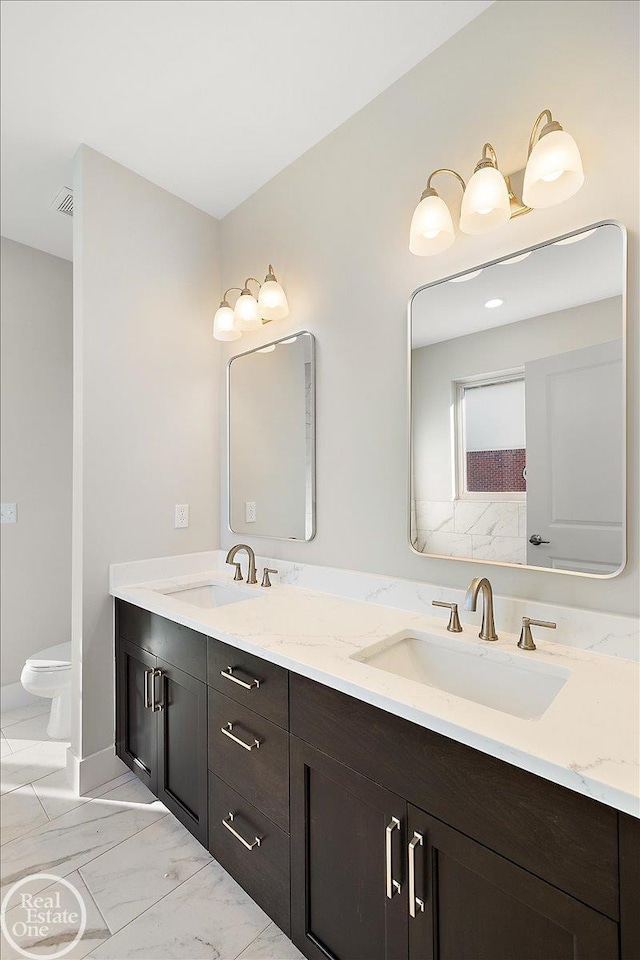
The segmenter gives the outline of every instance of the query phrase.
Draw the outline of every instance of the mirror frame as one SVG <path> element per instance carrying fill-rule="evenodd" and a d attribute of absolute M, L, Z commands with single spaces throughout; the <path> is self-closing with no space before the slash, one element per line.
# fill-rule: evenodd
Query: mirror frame
<path fill-rule="evenodd" d="M 316 369 L 316 338 L 308 329 L 292 332 L 280 338 L 260 345 L 231 357 L 227 363 L 226 378 L 226 405 L 227 409 L 226 424 L 227 432 L 226 443 L 227 531 L 233 534 L 247 536 L 253 539 L 273 540 L 300 543 L 312 541 L 316 534 Z M 310 470 L 309 494 L 310 498 L 310 522 L 305 522 L 305 538 L 282 537 L 260 534 L 249 534 L 244 531 L 240 533 L 232 528 L 231 523 L 231 366 L 236 360 L 269 347 L 302 335 L 309 336 L 310 358 L 312 369 L 312 378 L 310 396 L 311 407 Z"/>
<path fill-rule="evenodd" d="M 614 219 L 608 219 L 586 225 L 532 245 L 508 252 L 499 257 L 481 264 L 477 264 L 417 287 L 410 296 L 407 309 L 407 437 L 408 459 L 407 498 L 407 537 L 410 550 L 414 555 L 425 558 L 503 567 L 528 571 L 536 571 L 602 580 L 613 579 L 622 573 L 628 561 L 628 488 L 627 479 L 629 456 L 627 395 L 628 387 L 628 355 L 627 344 L 628 322 L 628 250 L 627 229 L 621 222 Z M 622 423 L 624 436 L 622 472 L 623 528 L 622 559 L 618 570 L 608 574 L 598 574 L 533 565 L 494 560 L 480 560 L 467 557 L 457 557 L 421 552 L 415 549 L 412 542 L 411 508 L 413 493 L 412 394 L 412 312 L 413 302 L 417 295 L 427 289 L 476 270 L 488 268 L 506 259 L 543 248 L 556 242 L 602 226 L 615 226 L 620 230 L 622 246 L 622 345 L 623 367 L 622 371 L 623 395 Z"/>

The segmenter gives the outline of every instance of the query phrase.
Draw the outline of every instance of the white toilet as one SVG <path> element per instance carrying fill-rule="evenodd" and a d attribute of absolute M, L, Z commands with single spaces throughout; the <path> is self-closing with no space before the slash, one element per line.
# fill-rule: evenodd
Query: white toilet
<path fill-rule="evenodd" d="M 54 739 L 68 740 L 70 736 L 71 706 L 71 641 L 40 650 L 27 659 L 21 675 L 21 683 L 25 690 L 33 695 L 52 699 L 51 711 L 47 729 L 48 736 Z"/>

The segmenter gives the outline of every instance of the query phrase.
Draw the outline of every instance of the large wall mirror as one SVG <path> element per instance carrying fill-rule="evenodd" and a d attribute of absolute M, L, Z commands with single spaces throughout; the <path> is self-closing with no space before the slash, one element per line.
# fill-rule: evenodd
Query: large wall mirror
<path fill-rule="evenodd" d="M 311 540 L 315 533 L 315 342 L 312 334 L 303 331 L 232 358 L 228 366 L 228 481 L 229 527 L 235 533 L 276 539 Z"/>
<path fill-rule="evenodd" d="M 521 565 L 596 576 L 615 576 L 625 563 L 625 322 L 626 242 L 623 227 L 606 222 L 419 289 L 412 297 L 409 314 L 411 437 L 410 543 L 415 551 L 428 555 Z"/>

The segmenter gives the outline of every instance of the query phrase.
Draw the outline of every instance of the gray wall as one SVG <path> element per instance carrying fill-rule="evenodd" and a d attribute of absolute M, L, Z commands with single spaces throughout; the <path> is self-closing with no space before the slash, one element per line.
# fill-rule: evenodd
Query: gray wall
<path fill-rule="evenodd" d="M 45 647 L 70 640 L 71 528 L 72 300 L 72 265 L 68 262 L 2 237 L 1 244 L 1 375 L 2 382 L 1 461 L 1 500 L 18 502 L 18 524 L 2 526 L 1 549 L 1 584 L 2 684 L 18 683 L 26 657 Z"/>
<path fill-rule="evenodd" d="M 602 219 L 619 219 L 630 229 L 629 364 L 629 562 L 623 574 L 609 582 L 513 569 L 491 568 L 491 577 L 499 593 L 627 613 L 638 611 L 638 436 L 638 112 L 638 5 L 633 2 L 520 2 L 498 2 L 315 147 L 272 180 L 222 221 L 223 288 L 273 263 L 290 301 L 291 316 L 278 324 L 279 336 L 306 327 L 318 337 L 318 533 L 310 544 L 259 543 L 262 554 L 461 586 L 486 567 L 413 556 L 407 544 L 406 303 L 416 287 Z M 586 184 L 576 196 L 554 208 L 536 211 L 484 237 L 459 236 L 454 247 L 436 258 L 415 258 L 408 252 L 408 224 L 429 171 L 448 165 L 469 176 L 486 140 L 491 138 L 506 173 L 523 168 L 531 123 L 546 106 L 580 144 L 586 173 Z M 243 338 L 243 350 L 273 337 L 272 329 Z M 459 202 L 459 187 L 443 180 L 442 194 L 455 205 Z M 225 532 L 223 547 L 234 539 Z"/>
<path fill-rule="evenodd" d="M 80 760 L 113 744 L 114 717 L 111 602 L 107 592 L 109 563 L 212 549 L 219 543 L 218 499 L 219 429 L 222 413 L 218 398 L 217 345 L 212 336 L 212 318 L 220 289 L 218 221 L 91 149 L 82 146 L 77 154 L 74 182 L 74 412 L 73 625 L 75 684 L 73 751 Z M 190 503 L 190 527 L 174 530 L 174 504 Z"/>

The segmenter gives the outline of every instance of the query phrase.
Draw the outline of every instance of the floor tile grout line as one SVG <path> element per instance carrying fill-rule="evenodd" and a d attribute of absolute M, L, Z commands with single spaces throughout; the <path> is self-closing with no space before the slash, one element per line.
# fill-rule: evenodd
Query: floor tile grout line
<path fill-rule="evenodd" d="M 55 817 L 50 817 L 45 808 L 40 797 L 32 785 L 39 782 L 45 777 L 41 777 L 27 783 L 14 788 L 10 791 L 5 791 L 0 797 L 0 805 L 5 797 L 18 790 L 24 789 L 26 786 L 30 786 L 38 799 L 47 817 L 48 824 L 53 824 L 57 820 L 76 810 L 78 807 L 97 799 L 103 799 L 105 795 L 113 789 L 119 789 L 116 787 L 112 787 L 93 797 L 75 797 L 78 801 L 76 804 Z M 13 839 L 18 839 L 25 837 L 39 829 L 47 824 L 42 824 L 26 832 Z M 46 777 L 65 769 L 64 766 L 45 775 Z M 122 786 L 130 781 L 127 780 L 120 784 Z M 132 780 L 136 775 L 132 774 Z M 112 778 L 116 780 L 120 778 Z"/>
<path fill-rule="evenodd" d="M 89 804 L 95 800 L 104 799 L 105 794 L 98 797 L 87 798 L 82 802 L 73 807 L 69 810 L 55 818 L 48 818 L 48 822 L 44 824 L 40 824 L 40 825 L 12 839 L 13 840 L 6 841 L 6 843 L 10 843 L 16 840 L 22 840 L 26 839 L 40 830 L 44 827 L 48 827 L 56 824 L 56 820 L 60 820 L 64 817 L 73 812 L 80 806 L 83 806 Z M 148 824 L 140 830 L 130 836 L 135 836 L 139 833 L 147 829 L 148 827 L 154 824 Z M 168 815 L 169 811 L 167 809 L 167 812 L 155 820 L 154 823 L 158 822 Z M 15 789 L 21 789 L 25 786 L 32 786 L 33 783 L 38 781 L 34 781 L 30 784 L 26 784 L 19 788 Z M 121 843 L 126 841 L 126 837 L 125 840 L 119 841 L 113 847 L 117 846 Z M 6 793 L 0 797 L 0 802 L 4 796 L 8 796 L 10 794 Z M 86 863 L 92 862 L 91 860 L 90 861 L 86 861 Z M 103 853 L 107 853 L 106 849 Z M 37 795 L 34 789 L 34 793 Z M 98 854 L 99 857 L 102 854 Z M 109 850 L 112 849 L 110 846 Z M 112 789 L 117 789 L 116 787 Z M 107 793 L 111 791 L 106 791 Z M 97 858 L 92 858 L 93 860 Z M 4 846 L 5 844 L 0 845 Z M 46 809 L 45 812 L 46 815 Z M 10 791 L 13 792 L 15 791 Z M 113 801 L 116 802 L 118 801 Z M 78 869 L 80 868 L 75 868 Z"/>
<path fill-rule="evenodd" d="M 35 719 L 46 714 L 49 708 L 45 706 L 45 709 L 40 713 L 35 714 L 30 717 L 23 718 L 22 720 L 18 720 L 11 722 L 13 723 L 6 724 L 0 727 L 0 731 L 4 734 L 5 730 L 6 730 L 18 723 L 22 723 L 28 720 Z"/>
<path fill-rule="evenodd" d="M 273 921 L 269 918 L 269 923 L 257 934 L 255 938 L 240 951 L 233 960 L 237 960 L 264 934 Z"/>
<path fill-rule="evenodd" d="M 116 936 L 126 929 L 128 926 L 137 921 L 142 917 L 150 910 L 155 907 L 165 899 L 170 896 L 185 883 L 192 879 L 205 869 L 210 866 L 212 862 L 216 862 L 212 856 L 210 861 L 201 867 L 190 876 L 186 878 L 152 904 L 151 904 L 135 917 L 128 921 L 117 931 L 111 935 L 110 939 Z M 90 892 L 86 879 L 82 877 L 83 881 Z M 110 928 L 107 922 L 107 927 Z"/>

